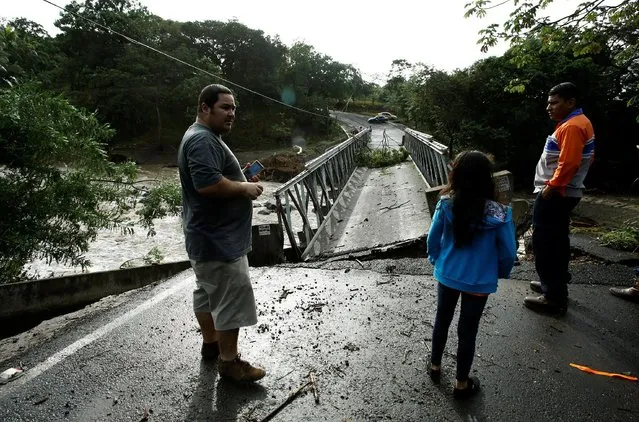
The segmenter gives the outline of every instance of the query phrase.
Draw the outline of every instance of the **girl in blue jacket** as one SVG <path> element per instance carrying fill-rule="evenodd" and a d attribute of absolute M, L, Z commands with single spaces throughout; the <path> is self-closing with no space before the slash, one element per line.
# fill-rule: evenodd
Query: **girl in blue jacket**
<path fill-rule="evenodd" d="M 458 155 L 454 161 L 448 184 L 444 190 L 435 210 L 427 239 L 428 257 L 434 268 L 434 276 L 438 283 L 438 304 L 432 339 L 432 351 L 429 374 L 434 383 L 439 383 L 442 357 L 458 299 L 461 295 L 461 307 L 458 325 L 458 340 L 456 382 L 453 392 L 455 398 L 463 399 L 475 395 L 479 390 L 479 380 L 469 375 L 475 351 L 476 338 L 479 322 L 489 294 L 496 291 L 498 278 L 509 278 L 516 256 L 515 236 L 511 208 L 495 201 L 495 187 L 492 176 L 492 162 L 486 155 L 478 151 L 467 151 Z"/>

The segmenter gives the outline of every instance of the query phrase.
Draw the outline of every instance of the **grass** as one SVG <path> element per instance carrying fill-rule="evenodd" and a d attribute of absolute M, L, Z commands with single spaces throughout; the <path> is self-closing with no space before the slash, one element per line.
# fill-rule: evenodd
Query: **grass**
<path fill-rule="evenodd" d="M 623 226 L 620 228 L 609 231 L 601 236 L 601 241 L 603 245 L 614 249 L 626 251 L 635 251 L 639 250 L 639 219 L 632 219 L 625 222 Z"/>
<path fill-rule="evenodd" d="M 625 222 L 622 227 L 610 230 L 602 226 L 582 227 L 571 227 L 571 232 L 589 235 L 598 238 L 603 246 L 618 250 L 635 252 L 639 250 L 639 219 L 632 219 Z"/>
<path fill-rule="evenodd" d="M 594 236 L 600 236 L 607 232 L 606 231 L 602 226 L 584 227 L 577 227 L 571 226 L 570 230 L 572 234 L 573 233 L 579 233 L 586 234 Z"/>

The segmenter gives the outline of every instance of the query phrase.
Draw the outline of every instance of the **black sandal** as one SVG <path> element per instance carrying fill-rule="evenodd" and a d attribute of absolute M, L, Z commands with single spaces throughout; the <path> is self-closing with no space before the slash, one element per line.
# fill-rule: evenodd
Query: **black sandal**
<path fill-rule="evenodd" d="M 431 381 L 435 384 L 440 384 L 441 372 L 441 368 L 436 370 L 432 368 L 432 364 L 430 364 L 427 371 L 430 377 Z"/>
<path fill-rule="evenodd" d="M 463 400 L 471 397 L 475 395 L 479 392 L 480 388 L 480 380 L 476 377 L 469 377 L 467 387 L 463 389 L 454 388 L 453 393 L 454 398 Z"/>

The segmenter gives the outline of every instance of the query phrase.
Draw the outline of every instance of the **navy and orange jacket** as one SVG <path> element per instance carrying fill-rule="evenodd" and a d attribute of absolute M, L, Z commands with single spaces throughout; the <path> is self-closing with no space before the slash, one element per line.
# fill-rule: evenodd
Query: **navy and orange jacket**
<path fill-rule="evenodd" d="M 536 168 L 536 173 L 534 181 L 535 193 L 539 192 L 547 185 L 556 190 L 564 196 L 573 197 L 583 197 L 584 181 L 594 156 L 595 140 L 593 127 L 590 121 L 583 113 L 582 109 L 579 108 L 570 113 L 566 118 L 557 124 L 554 133 L 547 138 L 542 154 Z"/>

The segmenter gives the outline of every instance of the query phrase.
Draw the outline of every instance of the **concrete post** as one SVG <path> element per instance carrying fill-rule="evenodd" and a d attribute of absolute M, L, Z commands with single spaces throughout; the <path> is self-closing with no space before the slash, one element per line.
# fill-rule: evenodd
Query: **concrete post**
<path fill-rule="evenodd" d="M 493 174 L 497 196 L 497 200 L 502 203 L 508 205 L 511 203 L 513 194 L 513 177 L 512 173 L 506 170 L 502 170 L 504 171 L 497 172 Z"/>
<path fill-rule="evenodd" d="M 267 266 L 281 263 L 284 261 L 283 242 L 284 237 L 283 230 L 280 224 L 263 224 L 252 226 L 252 251 L 247 255 L 250 266 Z"/>
<path fill-rule="evenodd" d="M 435 209 L 439 198 L 440 191 L 446 186 L 442 185 L 434 187 L 430 188 L 427 188 L 425 191 L 428 209 L 431 217 L 431 219 L 434 214 Z"/>

